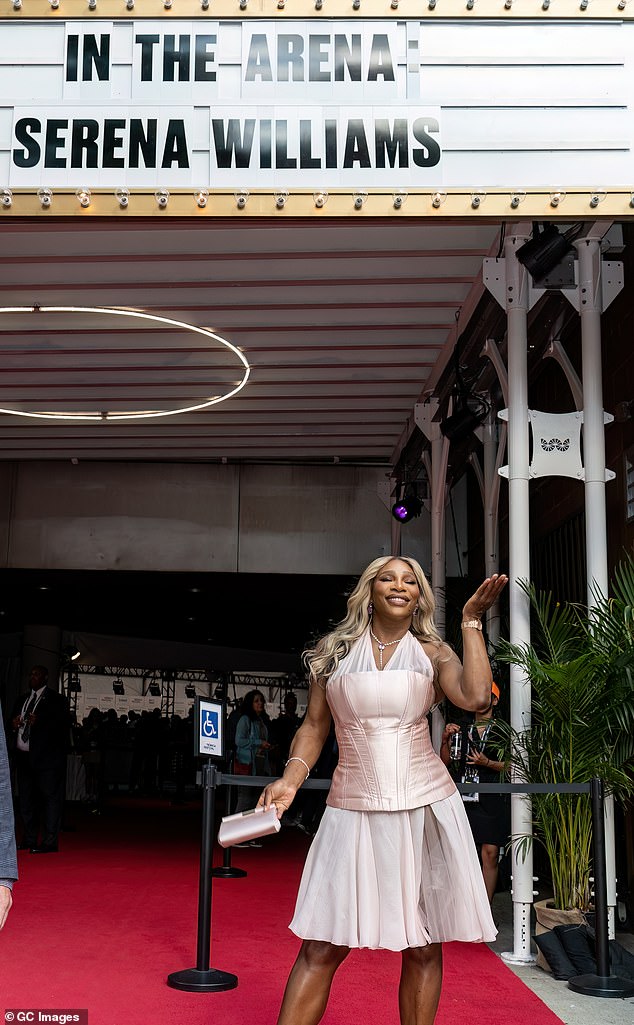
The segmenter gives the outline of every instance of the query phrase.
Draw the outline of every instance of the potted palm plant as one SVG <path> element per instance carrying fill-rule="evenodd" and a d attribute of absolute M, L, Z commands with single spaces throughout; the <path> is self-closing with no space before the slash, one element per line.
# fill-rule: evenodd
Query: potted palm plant
<path fill-rule="evenodd" d="M 507 742 L 517 781 L 548 783 L 587 783 L 593 777 L 600 777 L 617 800 L 634 792 L 634 561 L 631 556 L 618 567 L 612 583 L 613 599 L 598 594 L 592 610 L 568 603 L 556 603 L 550 594 L 538 592 L 530 585 L 525 586 L 532 607 L 532 643 L 516 645 L 501 641 L 496 652 L 497 659 L 521 667 L 532 685 L 532 719 L 530 728 L 520 735 L 508 730 Z M 590 800 L 586 794 L 537 794 L 532 797 L 534 837 L 545 849 L 551 873 L 553 896 L 550 906 L 575 911 L 578 921 L 591 905 L 592 822 Z M 533 838 L 512 837 L 522 850 Z M 546 920 L 545 928 L 553 928 L 552 920 Z M 535 909 L 540 922 L 540 905 Z"/>

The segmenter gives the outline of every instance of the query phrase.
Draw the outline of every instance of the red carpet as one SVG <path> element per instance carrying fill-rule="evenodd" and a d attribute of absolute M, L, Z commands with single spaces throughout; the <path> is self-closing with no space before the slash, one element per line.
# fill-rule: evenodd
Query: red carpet
<path fill-rule="evenodd" d="M 21 882 L 16 886 L 14 907 L 0 939 L 0 1021 L 6 1008 L 87 1008 L 91 1025 L 273 1025 L 298 941 L 287 929 L 308 840 L 294 831 L 284 831 L 266 840 L 263 849 L 235 850 L 233 863 L 248 870 L 246 879 L 213 881 L 211 966 L 239 975 L 238 989 L 216 994 L 194 994 L 172 990 L 165 981 L 169 972 L 195 966 L 200 813 L 193 805 L 184 808 L 122 800 L 98 817 L 77 812 L 77 831 L 63 833 L 59 855 L 20 854 Z M 463 1025 L 477 1021 L 492 1025 L 562 1025 L 557 1017 L 484 945 L 449 944 L 445 948 L 445 982 L 437 1025 Z M 377 1025 L 398 1025 L 396 990 L 401 958 L 395 953 L 354 951 L 339 971 L 323 1025 L 354 1025 L 371 1019 Z"/>

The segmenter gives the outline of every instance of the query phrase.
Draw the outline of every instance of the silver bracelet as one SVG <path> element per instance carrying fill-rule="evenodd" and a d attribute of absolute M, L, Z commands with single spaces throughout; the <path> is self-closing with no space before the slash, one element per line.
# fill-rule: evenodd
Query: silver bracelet
<path fill-rule="evenodd" d="M 301 762 L 304 766 L 307 773 L 304 782 L 308 779 L 311 771 L 307 763 L 300 757 L 296 756 L 292 756 L 286 761 L 285 766 L 286 767 L 293 761 L 297 761 Z"/>

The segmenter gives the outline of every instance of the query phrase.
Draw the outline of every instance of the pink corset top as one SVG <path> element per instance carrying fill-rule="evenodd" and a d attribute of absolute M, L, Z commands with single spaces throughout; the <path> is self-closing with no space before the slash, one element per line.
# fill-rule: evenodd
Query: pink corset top
<path fill-rule="evenodd" d="M 432 747 L 426 715 L 435 701 L 432 665 L 421 645 L 410 632 L 404 636 L 383 671 L 377 670 L 374 661 L 369 630 L 350 649 L 327 682 L 326 693 L 335 724 L 339 756 L 327 802 L 330 806 L 353 810 L 402 810 L 415 808 L 449 797 L 456 789 L 445 766 Z"/>

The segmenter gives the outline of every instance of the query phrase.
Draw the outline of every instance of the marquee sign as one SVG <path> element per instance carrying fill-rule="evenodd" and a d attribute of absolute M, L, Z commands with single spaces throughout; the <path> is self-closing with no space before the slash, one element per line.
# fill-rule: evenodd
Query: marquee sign
<path fill-rule="evenodd" d="M 94 188 L 305 188 L 458 188 L 631 187 L 634 138 L 634 23 L 591 23 L 451 22 L 416 20 L 185 20 L 174 18 L 110 21 L 5 21 L 0 36 L 0 188 Z"/>

